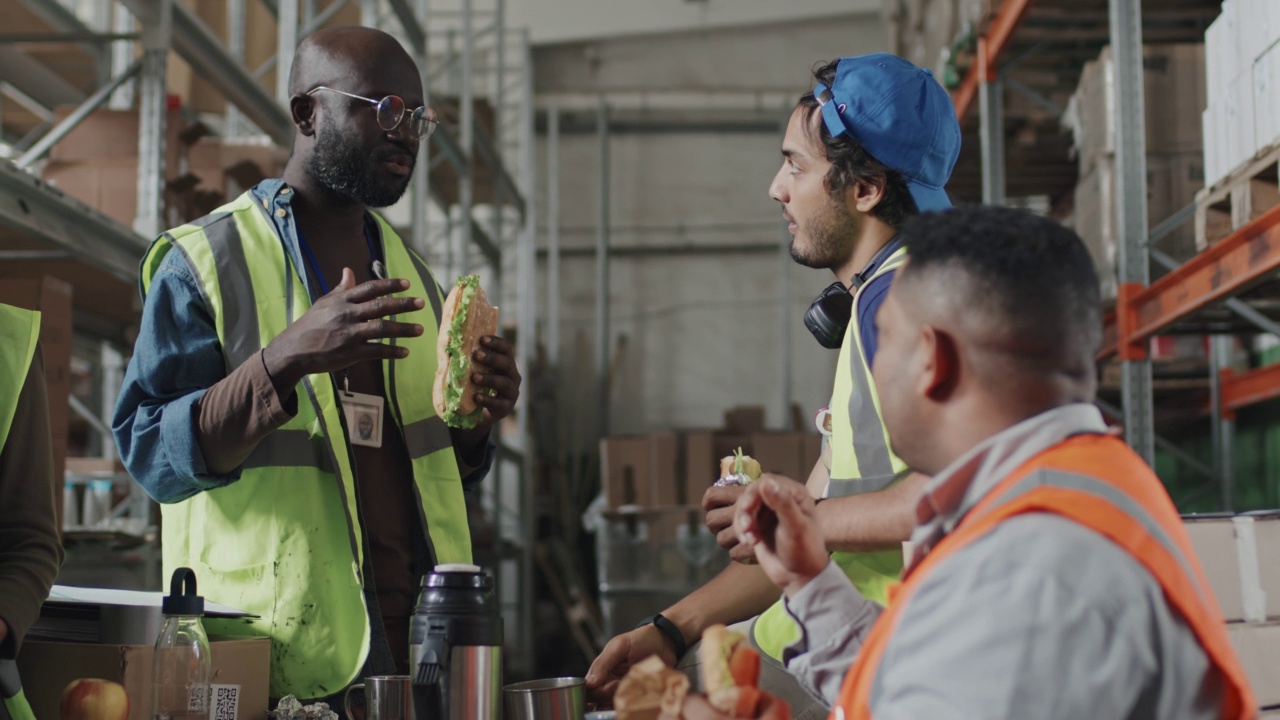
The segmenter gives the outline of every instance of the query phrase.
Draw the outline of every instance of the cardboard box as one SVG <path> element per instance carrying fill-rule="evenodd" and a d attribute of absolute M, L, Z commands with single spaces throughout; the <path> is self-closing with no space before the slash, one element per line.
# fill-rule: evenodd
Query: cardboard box
<path fill-rule="evenodd" d="M 123 684 L 130 699 L 129 720 L 150 720 L 152 699 L 153 647 L 149 645 L 112 645 L 54 642 L 31 640 L 25 642 L 17 661 L 25 692 L 36 718 L 58 718 L 62 690 L 73 680 L 84 677 L 95 677 L 115 681 Z M 216 711 L 210 716 L 251 720 L 263 718 L 269 709 L 269 684 L 270 640 L 266 638 L 211 640 L 212 680 Z"/>
<path fill-rule="evenodd" d="M 98 210 L 127 227 L 133 227 L 137 209 L 138 168 L 136 158 L 97 158 L 90 161 L 52 161 L 44 167 L 43 177 L 45 181 L 69 195 Z"/>
<path fill-rule="evenodd" d="M 1228 625 L 1229 638 L 1240 659 L 1247 677 L 1254 690 L 1258 703 L 1262 706 L 1280 705 L 1280 623 L 1255 624 L 1249 623 L 1233 623 Z"/>
<path fill-rule="evenodd" d="M 48 401 L 56 496 L 60 497 L 67 453 L 69 416 L 70 410 L 72 335 L 72 286 L 64 281 L 50 277 L 24 279 L 0 278 L 0 303 L 42 312 L 39 339 L 45 378 L 45 388 Z M 56 503 L 58 527 L 62 527 L 61 503 Z"/>
<path fill-rule="evenodd" d="M 762 472 L 778 474 L 804 483 L 808 476 L 803 469 L 803 435 L 799 433 L 768 433 L 753 435 L 751 439 L 751 454 L 761 465 Z"/>
<path fill-rule="evenodd" d="M 724 415 L 724 429 L 728 434 L 745 435 L 762 432 L 765 427 L 765 410 L 763 406 L 743 406 L 727 410 Z"/>
<path fill-rule="evenodd" d="M 1230 622 L 1240 621 L 1244 617 L 1240 570 L 1236 547 L 1235 532 L 1230 515 L 1197 516 L 1184 517 L 1184 524 L 1208 582 L 1216 597 L 1226 620 Z"/>
<path fill-rule="evenodd" d="M 1204 142 L 1201 115 L 1206 106 L 1205 71 L 1205 46 L 1200 44 L 1177 44 L 1173 45 L 1149 45 L 1144 48 L 1144 94 L 1146 121 L 1146 147 L 1148 154 L 1200 153 Z M 1098 157 L 1113 155 L 1115 148 L 1114 66 L 1109 47 L 1103 49 L 1097 60 L 1086 63 L 1063 122 L 1072 132 L 1081 175 L 1091 172 Z"/>
<path fill-rule="evenodd" d="M 649 437 L 609 437 L 602 439 L 600 445 L 602 476 L 602 487 L 607 509 L 613 509 L 628 506 L 648 507 L 651 502 L 651 457 Z"/>
<path fill-rule="evenodd" d="M 1252 69 L 1253 87 L 1254 126 L 1257 145 L 1261 148 L 1275 144 L 1280 137 L 1280 44 L 1276 44 L 1263 52 L 1255 62 Z"/>
<path fill-rule="evenodd" d="M 649 506 L 654 507 L 674 506 L 685 504 L 681 497 L 682 493 L 679 470 L 679 436 L 673 431 L 652 434 L 649 438 L 650 450 L 650 491 Z"/>
<path fill-rule="evenodd" d="M 683 482 L 685 502 L 690 505 L 699 505 L 704 494 L 719 476 L 719 458 L 715 451 L 715 434 L 709 431 L 697 431 L 684 434 L 684 465 Z"/>
<path fill-rule="evenodd" d="M 51 149 L 48 159 L 61 163 L 106 160 L 137 160 L 139 153 L 139 118 L 137 110 L 121 110 L 99 109 L 90 114 Z M 166 114 L 165 147 L 166 177 L 176 177 L 181 171 L 180 164 L 186 148 L 179 136 L 186 127 L 178 108 L 170 107 Z M 76 108 L 64 105 L 55 111 L 57 121 L 66 117 Z"/>
<path fill-rule="evenodd" d="M 1256 622 L 1280 618 L 1280 515 L 1273 510 L 1233 515 L 1190 516 L 1185 519 L 1185 525 L 1208 581 L 1218 600 L 1226 620 Z"/>

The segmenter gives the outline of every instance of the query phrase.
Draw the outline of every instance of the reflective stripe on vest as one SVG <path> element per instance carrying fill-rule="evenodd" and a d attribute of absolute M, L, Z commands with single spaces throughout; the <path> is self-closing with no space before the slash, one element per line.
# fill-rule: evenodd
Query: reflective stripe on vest
<path fill-rule="evenodd" d="M 251 622 L 208 620 L 211 631 L 229 635 L 265 634 L 272 638 L 271 696 L 326 697 L 355 680 L 369 652 L 370 632 L 363 591 L 364 541 L 352 459 L 337 389 L 330 374 L 307 375 L 297 387 L 298 414 L 266 437 L 243 464 L 239 480 L 162 508 L 164 567 L 188 566 L 195 569 L 204 595 L 261 616 Z M 142 263 L 141 286 L 146 292 L 167 251 L 182 252 L 194 273 L 217 332 L 229 372 L 244 362 L 256 362 L 259 351 L 312 306 L 304 281 L 290 259 L 272 221 L 249 192 L 203 219 L 170 231 L 155 242 Z M 410 279 L 412 294 L 427 298 L 427 308 L 394 318 L 424 325 L 423 335 L 393 341 L 410 349 L 408 358 L 383 362 L 384 395 L 409 449 L 419 517 L 439 563 L 471 562 L 471 547 L 460 477 L 448 430 L 429 401 L 436 365 L 436 340 L 442 299 L 435 279 L 381 218 L 377 220 L 389 276 Z"/>
<path fill-rule="evenodd" d="M 841 347 L 830 406 L 832 424 L 830 477 L 826 497 L 849 496 L 883 489 L 906 472 L 906 465 L 891 452 L 887 434 L 879 413 L 879 405 L 863 346 L 856 307 L 861 294 L 873 280 L 902 266 L 907 258 L 905 247 L 891 253 L 854 295 L 854 309 Z M 897 581 L 903 565 L 901 550 L 862 553 L 834 552 L 832 557 L 863 596 L 882 604 L 888 604 L 888 588 Z M 780 600 L 763 613 L 753 625 L 753 639 L 768 656 L 780 661 L 784 649 L 801 638 L 800 630 Z"/>
<path fill-rule="evenodd" d="M 34 356 L 40 328 L 40 313 L 0 304 L 0 452 L 4 448 L 17 408 L 17 404 Z"/>
<path fill-rule="evenodd" d="M 1160 585 L 1171 607 L 1186 621 L 1204 649 L 1209 663 L 1223 678 L 1222 718 L 1251 718 L 1257 713 L 1253 694 L 1227 636 L 1221 613 L 1206 581 L 1177 511 L 1152 471 L 1118 439 L 1097 435 L 1075 437 L 1034 457 L 998 485 L 919 564 L 909 569 L 892 605 L 876 622 L 843 684 L 833 716 L 868 720 L 881 695 L 883 679 L 878 671 L 904 607 L 932 570 L 950 556 L 994 530 L 1002 521 L 1026 513 L 1053 513 L 1102 535 L 1130 554 Z"/>

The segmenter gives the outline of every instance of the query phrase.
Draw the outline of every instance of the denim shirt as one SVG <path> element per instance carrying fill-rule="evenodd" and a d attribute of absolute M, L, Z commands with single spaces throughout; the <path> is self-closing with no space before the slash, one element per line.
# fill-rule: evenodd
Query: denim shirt
<path fill-rule="evenodd" d="M 139 333 L 114 412 L 113 432 L 126 468 L 152 498 L 161 503 L 177 503 L 204 491 L 220 487 L 240 479 L 240 468 L 226 475 L 211 475 L 196 439 L 199 400 L 210 387 L 227 376 L 227 368 L 212 316 L 202 296 L 201 283 L 181 252 L 166 253 L 146 293 Z M 295 268 L 304 268 L 291 201 L 294 196 L 280 179 L 267 179 L 249 191 L 255 201 L 267 208 Z M 491 440 L 481 466 L 462 478 L 464 491 L 472 492 L 492 466 L 495 448 Z M 313 302 L 322 294 L 308 273 L 300 273 Z"/>

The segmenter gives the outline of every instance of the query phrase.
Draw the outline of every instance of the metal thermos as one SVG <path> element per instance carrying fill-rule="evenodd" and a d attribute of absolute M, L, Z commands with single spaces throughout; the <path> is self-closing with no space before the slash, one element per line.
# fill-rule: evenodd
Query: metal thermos
<path fill-rule="evenodd" d="M 414 705 L 417 720 L 499 720 L 501 716 L 501 657 L 503 623 L 495 596 L 493 578 L 474 565 L 438 565 L 424 580 L 410 628 L 410 658 L 414 689 Z"/>

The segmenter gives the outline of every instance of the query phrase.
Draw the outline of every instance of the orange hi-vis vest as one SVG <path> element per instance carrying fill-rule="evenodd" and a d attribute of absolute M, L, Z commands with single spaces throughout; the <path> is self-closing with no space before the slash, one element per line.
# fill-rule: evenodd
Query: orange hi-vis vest
<path fill-rule="evenodd" d="M 1004 520 L 1026 513 L 1052 513 L 1081 524 L 1123 548 L 1158 581 L 1171 607 L 1183 617 L 1205 651 L 1210 665 L 1223 677 L 1222 719 L 1255 718 L 1258 707 L 1241 665 L 1230 644 L 1222 614 L 1201 569 L 1179 515 L 1160 482 L 1146 464 L 1121 441 L 1108 436 L 1091 434 L 1074 437 L 1037 455 L 999 483 L 928 554 L 905 571 L 902 583 L 891 592 L 892 601 L 870 632 L 853 667 L 846 676 L 831 718 L 870 720 L 878 669 L 905 607 L 932 570 L 952 555 L 991 532 Z"/>

